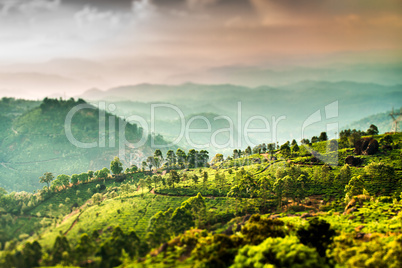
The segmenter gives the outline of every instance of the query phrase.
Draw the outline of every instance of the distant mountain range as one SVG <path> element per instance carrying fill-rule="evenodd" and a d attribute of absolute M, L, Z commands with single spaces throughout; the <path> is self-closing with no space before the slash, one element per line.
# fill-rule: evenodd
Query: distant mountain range
<path fill-rule="evenodd" d="M 238 106 L 241 102 L 241 112 L 242 126 L 235 125 L 237 129 L 242 129 L 247 120 L 256 116 L 262 116 L 267 119 L 269 123 L 270 133 L 255 133 L 251 134 L 254 140 L 267 143 L 272 142 L 274 134 L 278 137 L 279 143 L 291 139 L 301 140 L 302 126 L 309 116 L 320 110 L 321 120 L 304 128 L 305 138 L 327 130 L 328 123 L 338 123 L 340 129 L 368 115 L 384 112 L 393 107 L 399 107 L 402 102 L 402 85 L 387 86 L 370 83 L 359 83 L 347 81 L 339 82 L 313 81 L 304 81 L 285 86 L 262 86 L 253 88 L 228 84 L 218 85 L 207 85 L 188 83 L 175 86 L 144 84 L 119 87 L 104 91 L 93 89 L 79 96 L 94 103 L 103 100 L 116 104 L 117 108 L 116 114 L 121 115 L 135 114 L 143 116 L 150 120 L 151 108 L 151 103 L 167 103 L 177 106 L 183 113 L 187 117 L 193 114 L 211 113 L 227 116 L 237 123 L 238 116 Z M 158 120 L 177 120 L 179 116 L 175 111 L 171 110 L 159 114 Z M 325 113 L 325 106 L 338 102 L 336 114 L 329 118 Z M 265 123 L 260 120 L 253 120 L 253 127 L 258 128 L 265 127 Z M 274 128 L 274 121 L 283 115 L 287 118 L 278 122 L 278 127 Z"/>

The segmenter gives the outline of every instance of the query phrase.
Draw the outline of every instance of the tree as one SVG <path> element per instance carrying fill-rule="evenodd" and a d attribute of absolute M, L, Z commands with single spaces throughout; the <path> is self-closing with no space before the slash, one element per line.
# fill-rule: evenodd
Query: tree
<path fill-rule="evenodd" d="M 189 165 L 190 168 L 195 168 L 196 166 L 196 160 L 198 152 L 196 150 L 192 149 L 190 149 L 187 155 L 187 161 Z"/>
<path fill-rule="evenodd" d="M 39 182 L 42 183 L 46 183 L 49 190 L 49 185 L 52 180 L 54 180 L 54 175 L 52 173 L 48 172 L 45 172 L 43 176 L 39 177 Z"/>
<path fill-rule="evenodd" d="M 373 124 L 371 124 L 369 128 L 370 129 L 366 129 L 368 130 L 366 131 L 368 135 L 378 135 L 379 133 L 378 127 Z"/>
<path fill-rule="evenodd" d="M 33 243 L 27 242 L 22 250 L 22 254 L 24 259 L 24 267 L 39 267 L 39 261 L 41 260 L 42 256 L 42 248 L 38 242 L 34 241 Z"/>
<path fill-rule="evenodd" d="M 52 254 L 52 265 L 55 265 L 60 263 L 64 259 L 63 256 L 65 252 L 68 254 L 70 253 L 71 249 L 66 237 L 64 236 L 59 235 L 56 239 L 52 249 L 51 256 Z"/>
<path fill-rule="evenodd" d="M 135 231 L 131 230 L 126 235 L 119 226 L 116 226 L 113 231 L 112 235 L 102 243 L 98 252 L 102 259 L 99 267 L 116 267 L 122 264 L 121 260 L 124 252 L 128 255 L 125 256 L 132 259 L 142 252 L 148 250 L 146 244 L 142 243 L 136 234 Z"/>
<path fill-rule="evenodd" d="M 77 174 L 73 174 L 71 177 L 71 183 L 74 185 L 76 185 L 78 182 L 79 181 L 78 178 L 79 175 Z"/>
<path fill-rule="evenodd" d="M 252 154 L 252 151 L 250 146 L 249 146 L 245 149 L 245 153 L 247 157 L 248 156 Z"/>
<path fill-rule="evenodd" d="M 197 175 L 194 174 L 192 177 L 192 179 L 195 185 L 196 184 L 197 184 L 199 179 Z"/>
<path fill-rule="evenodd" d="M 321 176 L 322 182 L 327 183 L 332 183 L 331 179 L 332 173 L 329 171 L 331 171 L 331 167 L 327 164 L 324 164 L 321 168 Z"/>
<path fill-rule="evenodd" d="M 148 165 L 150 171 L 151 171 L 153 166 L 155 166 L 155 158 L 153 156 L 149 156 L 146 161 L 146 162 Z"/>
<path fill-rule="evenodd" d="M 208 167 L 209 156 L 209 152 L 206 150 L 201 150 L 198 155 L 197 161 L 199 162 L 198 165 L 198 167 Z"/>
<path fill-rule="evenodd" d="M 203 181 L 205 187 L 208 181 L 208 172 L 204 171 L 203 174 Z"/>
<path fill-rule="evenodd" d="M 141 163 L 142 168 L 142 172 L 143 170 L 144 172 L 147 167 L 147 163 L 148 162 L 144 161 Z"/>
<path fill-rule="evenodd" d="M 115 157 L 113 161 L 112 161 L 110 165 L 110 169 L 113 173 L 115 175 L 121 174 L 123 170 L 123 167 L 121 162 L 119 158 L 117 157 Z"/>
<path fill-rule="evenodd" d="M 167 153 L 166 159 L 167 157 L 168 167 L 170 168 L 176 164 L 176 156 L 173 150 L 169 150 Z"/>
<path fill-rule="evenodd" d="M 128 168 L 126 168 L 125 173 L 134 173 L 138 171 L 138 167 L 137 166 L 133 164 L 134 165 L 132 165 Z"/>
<path fill-rule="evenodd" d="M 98 203 L 102 201 L 103 197 L 101 193 L 95 193 L 92 197 L 93 204 L 94 204 Z"/>
<path fill-rule="evenodd" d="M 176 208 L 172 215 L 171 221 L 172 223 L 173 231 L 176 235 L 185 231 L 189 229 L 194 226 L 197 221 L 199 227 L 201 220 L 205 214 L 206 210 L 205 201 L 201 194 L 199 192 L 196 196 L 190 198 L 182 203 L 180 207 Z"/>
<path fill-rule="evenodd" d="M 340 170 L 340 179 L 342 184 L 347 184 L 351 178 L 351 170 L 349 165 L 347 164 L 345 164 Z"/>
<path fill-rule="evenodd" d="M 143 193 L 143 191 L 146 186 L 146 181 L 144 179 L 140 179 L 139 182 L 139 184 L 142 190 L 142 195 Z"/>
<path fill-rule="evenodd" d="M 151 247 L 154 248 L 158 247 L 161 243 L 165 243 L 170 239 L 171 235 L 171 217 L 173 213 L 173 209 L 169 208 L 168 210 L 164 212 L 160 211 L 150 218 L 146 237 L 149 242 Z"/>
<path fill-rule="evenodd" d="M 289 141 L 287 141 L 287 142 L 282 145 L 281 144 L 280 150 L 281 154 L 286 157 L 290 156 L 290 154 L 291 150 L 289 145 Z"/>
<path fill-rule="evenodd" d="M 151 177 L 149 175 L 145 180 L 146 185 L 149 190 L 153 189 L 152 188 L 152 185 L 153 181 Z"/>
<path fill-rule="evenodd" d="M 161 177 L 159 174 L 158 176 L 154 175 L 153 177 L 152 175 L 152 182 L 154 183 L 154 187 L 155 189 L 157 188 L 157 184 L 161 181 Z"/>
<path fill-rule="evenodd" d="M 86 183 L 88 180 L 88 174 L 86 173 L 82 173 L 78 175 L 78 180 L 82 183 Z"/>
<path fill-rule="evenodd" d="M 233 159 L 235 159 L 239 158 L 239 153 L 237 149 L 234 149 L 233 152 Z"/>
<path fill-rule="evenodd" d="M 397 181 L 395 173 L 395 169 L 391 166 L 387 164 L 381 163 L 373 162 L 363 168 L 365 172 L 367 179 L 366 185 L 366 190 L 372 195 L 389 195 L 396 190 L 395 188 Z"/>
<path fill-rule="evenodd" d="M 160 149 L 156 149 L 154 153 L 154 157 L 159 158 L 161 160 L 163 160 L 163 156 L 161 150 Z"/>
<path fill-rule="evenodd" d="M 85 234 L 82 234 L 79 241 L 74 250 L 77 256 L 76 257 L 81 261 L 85 261 L 94 249 L 95 248 L 93 243 L 88 235 L 89 234 L 83 233 Z"/>
<path fill-rule="evenodd" d="M 302 139 L 301 142 L 301 144 L 305 145 L 309 145 L 310 144 L 310 140 L 308 139 Z"/>
<path fill-rule="evenodd" d="M 262 207 L 265 207 L 269 196 L 273 189 L 270 178 L 266 177 L 261 177 L 258 182 L 259 187 L 257 196 L 262 199 Z"/>
<path fill-rule="evenodd" d="M 321 132 L 319 137 L 319 141 L 327 141 L 328 139 L 327 133 L 325 132 Z"/>
<path fill-rule="evenodd" d="M 354 147 L 356 142 L 360 140 L 361 138 L 361 134 L 358 132 L 354 132 L 348 136 L 349 147 Z"/>
<path fill-rule="evenodd" d="M 262 145 L 262 149 L 261 147 L 263 153 L 265 154 L 267 150 L 267 146 L 264 142 Z"/>
<path fill-rule="evenodd" d="M 300 151 L 300 149 L 298 145 L 297 144 L 296 142 L 293 146 L 292 144 L 291 150 L 293 154 L 295 154 Z"/>
<path fill-rule="evenodd" d="M 297 178 L 296 185 L 296 195 L 295 195 L 299 203 L 306 197 L 307 193 L 307 191 L 308 177 L 303 174 L 302 174 Z"/>
<path fill-rule="evenodd" d="M 352 177 L 348 184 L 345 188 L 346 195 L 346 199 L 349 200 L 355 196 L 363 193 L 364 185 L 364 180 L 362 176 L 360 175 Z"/>
<path fill-rule="evenodd" d="M 380 139 L 380 144 L 383 145 L 388 146 L 392 145 L 393 141 L 393 139 L 391 135 L 385 135 L 384 137 Z"/>
<path fill-rule="evenodd" d="M 172 185 L 174 189 L 174 184 L 180 182 L 180 178 L 176 170 L 171 170 L 169 174 L 170 174 L 170 175 L 168 179 L 168 184 L 170 180 L 170 185 Z"/>
<path fill-rule="evenodd" d="M 60 175 L 58 175 L 57 178 L 63 186 L 65 189 L 70 183 L 70 177 L 68 175 L 62 174 Z"/>
<path fill-rule="evenodd" d="M 94 172 L 92 170 L 88 170 L 88 172 L 87 172 L 89 180 L 91 180 L 94 176 Z"/>
<path fill-rule="evenodd" d="M 154 163 L 157 169 L 160 167 L 161 163 L 161 159 L 157 157 L 154 157 Z"/>
<path fill-rule="evenodd" d="M 156 149 L 154 153 L 154 163 L 157 169 L 158 168 L 159 168 L 163 160 L 163 156 L 161 150 L 157 149 Z"/>
<path fill-rule="evenodd" d="M 273 186 L 273 189 L 275 193 L 276 194 L 278 207 L 281 208 L 282 206 L 282 200 L 284 189 L 284 179 L 282 178 L 277 178 Z"/>
<path fill-rule="evenodd" d="M 95 177 L 98 179 L 106 179 L 110 173 L 109 169 L 107 169 L 106 167 L 101 170 L 96 171 L 95 173 Z"/>
<path fill-rule="evenodd" d="M 324 220 L 316 218 L 314 218 L 309 221 L 309 224 L 307 228 L 302 228 L 297 231 L 297 236 L 302 244 L 312 247 L 316 249 L 318 253 L 321 257 L 326 257 L 326 250 L 332 242 L 333 238 L 336 233 L 331 227 L 331 225 Z"/>
<path fill-rule="evenodd" d="M 218 153 L 219 154 L 216 154 L 212 161 L 212 162 L 216 163 L 221 162 L 224 160 L 224 156 L 222 154 Z"/>
<path fill-rule="evenodd" d="M 272 157 L 275 150 L 275 143 L 271 143 L 267 145 L 268 152 L 270 153 L 271 157 Z"/>
<path fill-rule="evenodd" d="M 219 173 L 218 171 L 215 175 L 215 181 L 216 185 L 219 185 L 217 186 L 222 187 L 223 185 L 224 179 L 224 175 Z"/>
<path fill-rule="evenodd" d="M 241 193 L 241 189 L 240 189 L 239 185 L 234 185 L 230 190 L 227 195 L 229 197 L 234 197 L 236 200 L 236 213 L 238 210 L 239 203 L 241 206 L 242 197 Z"/>
<path fill-rule="evenodd" d="M 296 180 L 291 176 L 288 175 L 283 178 L 284 184 L 284 194 L 286 198 L 291 198 L 295 203 L 297 192 L 296 194 L 297 189 Z"/>
<path fill-rule="evenodd" d="M 179 148 L 179 150 L 178 148 L 176 152 L 177 160 L 178 164 L 182 167 L 183 167 L 187 160 L 186 159 L 186 155 L 184 151 Z"/>
<path fill-rule="evenodd" d="M 314 249 L 300 243 L 296 237 L 292 236 L 287 236 L 283 238 L 281 237 L 275 238 L 269 237 L 259 245 L 247 245 L 240 249 L 234 260 L 234 264 L 230 267 L 234 268 L 255 267 L 290 267 L 307 268 L 314 267 L 327 268 L 329 267 Z"/>

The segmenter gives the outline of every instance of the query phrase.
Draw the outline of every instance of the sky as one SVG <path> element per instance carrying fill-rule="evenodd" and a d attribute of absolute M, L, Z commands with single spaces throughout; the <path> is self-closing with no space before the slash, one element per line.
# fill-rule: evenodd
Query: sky
<path fill-rule="evenodd" d="M 121 85 L 141 83 L 181 83 L 189 81 L 207 83 L 236 83 L 250 85 L 247 81 L 232 80 L 226 71 L 234 67 L 251 68 L 270 68 L 277 71 L 296 67 L 317 68 L 332 66 L 338 68 L 346 64 L 399 64 L 402 57 L 402 1 L 397 0 L 224 0 L 109 0 L 0 0 L 0 95 L 26 96 L 32 98 L 55 94 L 75 95 L 89 88 L 105 89 Z M 225 69 L 225 74 L 214 71 L 218 69 Z"/>

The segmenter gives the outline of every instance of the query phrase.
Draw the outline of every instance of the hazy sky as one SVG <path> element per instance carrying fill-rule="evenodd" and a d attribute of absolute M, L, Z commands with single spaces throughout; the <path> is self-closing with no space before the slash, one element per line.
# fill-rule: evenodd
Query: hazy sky
<path fill-rule="evenodd" d="M 364 59 L 366 55 L 373 55 L 384 62 L 400 62 L 402 45 L 402 0 L 193 0 L 0 0 L 0 67 L 0 82 L 4 82 L 0 90 L 3 95 L 12 91 L 12 86 L 26 88 L 25 84 L 15 85 L 16 78 L 4 74 L 17 73 L 36 73 L 62 76 L 69 88 L 73 86 L 79 91 L 91 86 L 105 88 L 122 84 L 146 82 L 181 82 L 171 77 L 181 77 L 185 80 L 208 69 L 226 66 L 263 66 L 310 65 L 323 60 L 328 64 L 336 60 L 339 53 L 348 53 L 351 63 L 356 58 Z M 55 83 L 61 77 L 46 77 Z M 43 81 L 44 77 L 36 78 L 31 81 Z"/>

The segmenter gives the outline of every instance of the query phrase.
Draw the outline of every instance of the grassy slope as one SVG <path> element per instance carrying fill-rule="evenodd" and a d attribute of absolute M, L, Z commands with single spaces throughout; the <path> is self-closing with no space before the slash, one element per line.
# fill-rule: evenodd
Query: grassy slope
<path fill-rule="evenodd" d="M 100 205 L 85 205 L 81 207 L 81 211 L 77 210 L 69 215 L 69 208 L 76 200 L 81 200 L 80 207 L 93 195 L 86 190 L 95 187 L 99 182 L 95 182 L 79 185 L 73 188 L 60 192 L 30 211 L 28 214 L 52 217 L 57 217 L 46 221 L 52 225 L 39 235 L 33 235 L 30 240 L 39 239 L 40 243 L 48 249 L 53 245 L 55 237 L 60 233 L 66 234 L 67 238 L 74 244 L 82 233 L 90 233 L 95 229 L 107 238 L 111 226 L 120 225 L 124 231 L 134 228 L 139 236 L 144 237 L 150 219 L 156 212 L 178 207 L 188 196 L 164 196 L 148 193 L 149 189 L 143 190 L 146 194 L 141 198 L 142 190 L 128 193 L 121 193 L 116 197 L 104 200 Z M 341 210 L 337 209 L 331 210 L 327 213 L 320 213 L 321 217 L 334 224 L 336 229 L 351 232 L 357 227 L 361 225 L 365 226 L 365 231 L 370 232 L 386 233 L 395 229 L 401 229 L 401 222 L 394 217 L 401 209 L 401 205 L 378 203 L 371 203 L 354 214 L 356 219 L 350 219 L 348 215 L 340 215 Z M 200 171 L 198 169 L 186 171 L 189 178 L 196 173 L 200 180 L 196 186 L 193 181 L 189 179 L 180 183 L 174 190 L 168 190 L 175 195 L 185 195 L 187 189 L 197 190 L 201 192 L 205 191 Z M 216 213 L 229 210 L 234 210 L 235 206 L 232 199 L 224 198 L 206 198 L 207 209 Z M 14 230 L 19 234 L 33 234 L 34 224 L 28 224 L 27 217 L 22 217 L 17 220 Z M 308 210 L 295 213 L 291 212 L 280 215 L 284 221 L 290 222 L 296 225 L 304 224 L 306 220 L 293 216 L 308 212 Z M 393 163 L 393 155 L 400 155 L 402 149 L 396 149 L 388 155 L 367 156 L 366 163 L 376 160 L 382 160 Z M 216 187 L 213 176 L 217 171 L 211 168 L 205 168 L 201 171 L 208 171 L 209 177 L 206 189 Z M 267 163 L 244 166 L 245 170 L 253 174 L 261 170 Z M 229 185 L 234 181 L 234 174 L 229 174 L 228 169 L 223 168 L 218 171 L 224 174 Z M 105 180 L 108 189 L 120 185 L 112 180 Z M 307 165 L 301 168 L 311 174 L 316 167 Z M 362 169 L 358 167 L 352 167 L 352 175 L 361 174 Z M 325 143 L 318 143 L 313 146 L 317 150 L 323 150 Z M 228 226 L 227 222 L 219 225 L 216 229 L 223 231 Z M 278 160 L 272 168 L 283 166 L 284 161 Z M 402 134 L 394 135 L 395 140 L 402 141 Z M 334 167 L 332 173 L 338 174 L 340 167 Z M 271 170 L 267 170 L 258 176 L 266 176 Z M 33 222 L 41 220 L 41 218 L 33 218 Z M 255 154 L 249 158 L 262 157 Z M 70 199 L 68 203 L 65 203 L 66 197 Z M 79 196 L 75 193 L 80 190 Z M 381 134 L 375 138 L 381 138 Z M 346 157 L 346 153 L 340 157 Z M 48 207 L 52 203 L 52 208 Z"/>

